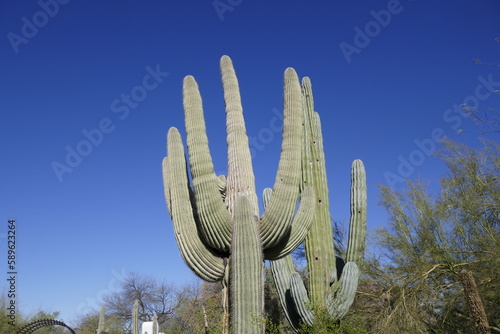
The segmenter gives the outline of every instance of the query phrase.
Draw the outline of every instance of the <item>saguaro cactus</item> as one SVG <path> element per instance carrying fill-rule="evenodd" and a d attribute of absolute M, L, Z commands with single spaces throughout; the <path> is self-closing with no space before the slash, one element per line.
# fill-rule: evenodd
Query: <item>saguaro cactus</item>
<path fill-rule="evenodd" d="M 154 315 L 152 319 L 153 326 L 152 327 L 153 329 L 152 334 L 158 334 L 158 320 L 157 315 Z"/>
<path fill-rule="evenodd" d="M 99 319 L 98 327 L 97 332 L 97 334 L 100 334 L 104 332 L 105 330 L 105 306 L 103 305 L 101 305 Z"/>
<path fill-rule="evenodd" d="M 305 124 L 305 131 L 303 151 L 302 178 L 302 187 L 313 186 L 316 194 L 316 208 L 313 222 L 305 240 L 305 247 L 309 287 L 308 292 L 298 273 L 295 272 L 293 262 L 290 256 L 271 262 L 271 268 L 280 299 L 288 319 L 294 328 L 298 329 L 301 323 L 311 325 L 315 322 L 314 309 L 326 309 L 334 319 L 340 319 L 347 313 L 354 299 L 358 283 L 359 273 L 359 265 L 363 262 L 366 232 L 366 178 L 363 164 L 360 159 L 353 162 L 351 172 L 351 214 L 348 246 L 345 260 L 336 257 L 332 237 L 332 230 L 322 135 L 319 115 L 314 110 L 314 106 L 310 79 L 306 77 L 302 82 L 302 91 L 304 104 Z"/>
<path fill-rule="evenodd" d="M 312 187 L 304 187 L 301 192 L 301 149 L 303 137 L 303 119 L 301 89 L 297 74 L 289 67 L 284 74 L 284 112 L 282 149 L 277 174 L 270 198 L 261 217 L 259 212 L 252 164 L 244 120 L 237 78 L 230 58 L 224 55 L 221 59 L 221 70 L 225 104 L 228 159 L 228 176 L 219 177 L 215 174 L 206 134 L 201 96 L 195 79 L 191 76 L 184 77 L 183 96 L 188 153 L 191 178 L 188 177 L 184 149 L 180 135 L 175 127 L 170 128 L 167 139 L 167 156 L 163 162 L 163 174 L 166 202 L 174 225 L 175 235 L 182 257 L 195 274 L 207 281 L 226 281 L 230 288 L 231 325 L 233 333 L 262 333 L 263 293 L 263 259 L 277 259 L 291 253 L 303 240 L 310 226 L 314 212 L 314 191 Z M 296 213 L 296 206 L 300 196 L 300 206 Z"/>
<path fill-rule="evenodd" d="M 132 319 L 132 334 L 139 334 L 138 312 L 139 306 L 139 300 L 136 299 L 133 306 Z"/>

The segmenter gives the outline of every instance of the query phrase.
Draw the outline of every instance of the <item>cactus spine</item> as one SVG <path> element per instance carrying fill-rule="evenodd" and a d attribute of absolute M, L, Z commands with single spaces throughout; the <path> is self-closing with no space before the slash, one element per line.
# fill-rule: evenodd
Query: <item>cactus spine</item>
<path fill-rule="evenodd" d="M 334 319 L 340 319 L 347 313 L 354 299 L 360 273 L 358 267 L 363 263 L 366 233 L 366 179 L 364 167 L 361 160 L 355 160 L 352 165 L 351 172 L 351 213 L 348 246 L 345 261 L 335 256 L 332 232 L 322 134 L 319 115 L 314 110 L 314 106 L 310 79 L 305 77 L 302 82 L 302 89 L 305 119 L 305 130 L 303 151 L 302 176 L 302 187 L 313 186 L 316 194 L 316 208 L 313 222 L 305 240 L 305 246 L 309 284 L 309 291 L 307 291 L 299 275 L 295 272 L 293 262 L 290 256 L 271 262 L 271 268 L 278 293 L 287 317 L 294 328 L 298 329 L 301 323 L 312 325 L 315 320 L 314 313 L 310 310 L 322 308 L 327 310 Z"/>
<path fill-rule="evenodd" d="M 263 216 L 259 214 L 253 169 L 244 120 L 238 83 L 231 59 L 225 55 L 221 59 L 221 70 L 225 104 L 228 159 L 228 175 L 220 177 L 215 174 L 206 134 L 201 97 L 196 80 L 191 76 L 185 77 L 183 85 L 183 99 L 191 180 L 187 174 L 184 147 L 178 130 L 173 127 L 168 130 L 167 156 L 163 161 L 163 176 L 166 202 L 174 227 L 177 243 L 183 258 L 196 275 L 207 281 L 229 280 L 232 332 L 237 333 L 264 333 L 260 318 L 263 312 L 263 259 L 277 259 L 291 253 L 303 240 L 310 226 L 314 213 L 314 190 L 310 187 L 305 187 L 300 195 L 303 120 L 301 88 L 296 72 L 289 67 L 284 73 L 284 112 L 282 149 L 277 173 L 272 192 L 267 201 Z M 296 214 L 296 205 L 300 197 L 300 206 Z"/>

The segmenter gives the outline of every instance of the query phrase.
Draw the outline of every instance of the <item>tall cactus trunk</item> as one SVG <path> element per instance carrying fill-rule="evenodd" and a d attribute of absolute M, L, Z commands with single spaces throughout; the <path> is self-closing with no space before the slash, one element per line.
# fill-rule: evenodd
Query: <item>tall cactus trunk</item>
<path fill-rule="evenodd" d="M 305 119 L 305 137 L 303 151 L 302 177 L 304 185 L 314 185 L 316 197 L 316 207 L 315 214 L 311 228 L 305 240 L 307 267 L 309 278 L 309 297 L 312 304 L 317 307 L 326 307 L 325 301 L 329 292 L 330 280 L 330 271 L 336 272 L 336 261 L 332 237 L 333 232 L 330 211 L 328 185 L 321 127 L 319 116 L 314 110 L 314 104 L 310 80 L 307 77 L 303 79 L 302 88 Z"/>
<path fill-rule="evenodd" d="M 359 268 L 363 264 L 366 233 L 366 177 L 363 163 L 359 160 L 354 161 L 351 168 L 351 214 L 348 247 L 345 260 L 336 257 L 332 234 L 332 221 L 330 216 L 329 197 L 327 184 L 326 169 L 320 119 L 318 113 L 314 111 L 314 106 L 310 79 L 306 77 L 302 82 L 303 106 L 305 118 L 304 123 L 305 131 L 302 155 L 302 190 L 307 186 L 313 186 L 315 194 L 315 209 L 313 222 L 305 240 L 305 248 L 309 285 L 307 290 L 299 275 L 294 271 L 293 262 L 290 256 L 271 262 L 271 268 L 282 306 L 289 321 L 294 329 L 298 330 L 300 324 L 313 325 L 315 321 L 314 310 L 322 309 L 328 311 L 333 319 L 340 319 L 346 314 L 354 300 L 360 273 Z M 343 265 L 337 267 L 337 261 Z"/>
<path fill-rule="evenodd" d="M 139 327 L 138 318 L 139 318 L 138 314 L 139 304 L 139 300 L 136 299 L 133 306 L 132 319 L 132 334 L 139 334 Z"/>
<path fill-rule="evenodd" d="M 100 334 L 105 331 L 105 307 L 103 304 L 100 309 L 99 320 L 97 332 L 97 334 Z"/>
<path fill-rule="evenodd" d="M 232 241 L 230 274 L 231 276 L 231 298 L 232 302 L 231 323 L 231 328 L 234 333 L 240 333 L 257 334 L 263 331 L 263 321 L 262 316 L 264 309 L 264 287 L 263 274 L 264 264 L 261 243 L 258 232 L 258 220 L 254 213 L 250 199 L 246 196 L 239 196 L 235 208 L 235 222 Z"/>

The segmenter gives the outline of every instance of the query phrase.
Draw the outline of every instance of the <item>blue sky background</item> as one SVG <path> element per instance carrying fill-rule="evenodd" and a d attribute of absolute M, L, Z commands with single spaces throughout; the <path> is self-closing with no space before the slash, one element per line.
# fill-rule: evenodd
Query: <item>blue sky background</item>
<path fill-rule="evenodd" d="M 20 312 L 61 311 L 61 319 L 70 323 L 80 313 L 98 307 L 102 295 L 117 288 L 121 275 L 130 271 L 153 276 L 179 285 L 194 281 L 194 276 L 181 260 L 164 200 L 161 167 L 168 127 L 177 126 L 184 135 L 181 87 L 184 75 L 195 75 L 204 101 L 209 140 L 217 172 L 226 172 L 224 108 L 218 59 L 225 54 L 232 57 L 240 84 L 248 134 L 256 139 L 254 162 L 258 191 L 273 184 L 281 143 L 280 134 L 270 131 L 277 117 L 273 109 L 281 110 L 283 71 L 293 66 L 301 77 L 311 77 L 316 109 L 322 117 L 333 218 L 345 224 L 349 217 L 349 176 L 352 159 L 363 159 L 368 173 L 370 232 L 385 224 L 385 213 L 378 205 L 378 184 L 388 184 L 388 172 L 400 180 L 422 178 L 435 182 L 444 171 L 439 161 L 427 154 L 440 145 L 430 138 L 437 132 L 476 146 L 479 129 L 452 110 L 454 105 L 478 101 L 480 109 L 498 106 L 498 98 L 490 90 L 499 89 L 500 76 L 494 67 L 473 64 L 473 57 L 488 62 L 499 61 L 499 1 L 474 1 L 407 1 L 218 1 L 229 10 L 218 13 L 212 1 L 40 1 L 3 1 L 0 5 L 1 66 L 0 141 L 2 150 L 0 199 L 1 279 L 4 283 L 7 275 L 5 239 L 8 219 L 17 219 L 18 300 Z M 53 163 L 66 164 L 67 148 L 91 151 L 79 161 L 73 161 L 72 172 L 56 176 Z M 101 127 L 108 130 L 95 145 L 84 147 L 85 132 Z M 145 79 L 150 90 L 144 89 L 144 79 L 150 71 L 161 71 L 157 81 Z M 136 96 L 127 105 L 121 94 Z M 411 170 L 401 168 L 402 159 L 410 162 Z M 423 152 L 415 141 L 421 141 L 429 152 Z M 356 51 L 347 57 L 342 48 Z M 45 6 L 51 15 L 42 14 Z M 29 30 L 34 21 L 39 27 Z"/>

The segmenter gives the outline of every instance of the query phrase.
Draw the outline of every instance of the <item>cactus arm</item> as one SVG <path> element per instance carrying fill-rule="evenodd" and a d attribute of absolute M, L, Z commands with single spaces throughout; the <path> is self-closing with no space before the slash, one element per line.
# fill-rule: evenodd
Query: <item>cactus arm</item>
<path fill-rule="evenodd" d="M 357 290 L 359 274 L 358 266 L 353 262 L 347 262 L 338 281 L 332 285 L 332 293 L 328 296 L 327 303 L 327 309 L 331 316 L 336 319 L 339 319 L 345 316 L 352 304 Z"/>
<path fill-rule="evenodd" d="M 223 279 L 225 267 L 223 259 L 217 256 L 206 247 L 199 237 L 189 191 L 189 182 L 187 177 L 186 164 L 184 149 L 179 132 L 176 128 L 171 128 L 168 133 L 168 158 L 163 160 L 163 175 L 165 192 L 170 213 L 173 222 L 177 243 L 183 258 L 187 265 L 201 278 L 208 281 L 217 281 Z"/>
<path fill-rule="evenodd" d="M 168 175 L 167 174 L 167 170 L 169 163 L 169 157 L 167 156 L 163 158 L 162 163 L 162 174 L 164 186 L 164 195 L 169 215 L 171 216 L 172 214 L 172 209 L 173 211 L 171 200 L 171 186 L 167 179 Z"/>
<path fill-rule="evenodd" d="M 220 65 L 224 95 L 226 114 L 227 147 L 228 151 L 228 170 L 225 203 L 232 216 L 237 198 L 242 195 L 248 196 L 254 210 L 254 215 L 259 216 L 257 197 L 255 187 L 255 182 L 248 139 L 244 120 L 238 81 L 231 59 L 227 56 L 223 56 L 220 61 Z"/>
<path fill-rule="evenodd" d="M 360 274 L 359 267 L 364 261 L 364 253 L 366 234 L 366 176 L 364 166 L 361 160 L 356 160 L 352 162 L 351 173 L 351 212 L 349 234 L 348 247 L 346 257 L 347 262 L 342 270 L 339 281 L 334 283 L 331 288 L 332 292 L 328 297 L 327 304 L 328 311 L 332 316 L 338 319 L 343 317 L 347 313 L 353 302 L 357 288 Z"/>
<path fill-rule="evenodd" d="M 280 241 L 276 246 L 266 249 L 264 253 L 267 260 L 276 260 L 292 253 L 304 240 L 312 223 L 312 220 L 314 216 L 315 202 L 315 198 L 314 189 L 311 187 L 306 187 L 301 196 L 301 201 L 297 212 L 293 220 L 289 234 Z"/>
<path fill-rule="evenodd" d="M 351 205 L 351 210 L 349 234 L 348 247 L 345 261 L 357 263 L 358 267 L 363 265 L 364 259 L 364 254 L 366 234 L 367 205 L 366 176 L 364 165 L 362 161 L 358 159 L 352 163 L 351 172 L 351 197 L 350 201 Z"/>
<path fill-rule="evenodd" d="M 282 238 L 288 234 L 289 230 L 296 208 L 299 192 L 301 173 L 300 164 L 301 166 L 302 126 L 303 117 L 302 112 L 302 102 L 300 86 L 297 74 L 292 68 L 287 68 L 284 75 L 284 106 L 283 139 L 278 170 L 273 188 L 273 195 L 261 219 L 261 238 L 263 242 L 263 247 L 268 248 L 278 244 Z"/>
<path fill-rule="evenodd" d="M 225 200 L 226 190 L 226 179 L 225 175 L 219 175 L 218 178 L 218 185 L 219 191 L 223 200 Z M 232 228 L 231 229 L 232 231 Z"/>
<path fill-rule="evenodd" d="M 301 278 L 298 273 L 293 273 L 290 277 L 290 294 L 294 303 L 295 308 L 300 316 L 302 322 L 310 326 L 314 324 L 315 320 L 314 314 L 311 310 L 311 305 L 308 296 L 307 291 Z"/>
<path fill-rule="evenodd" d="M 251 201 L 247 196 L 240 196 L 237 201 L 235 208 L 235 213 L 230 263 L 232 311 L 232 331 L 235 333 L 263 333 L 263 319 L 260 319 L 264 309 L 264 296 L 263 291 L 264 287 L 263 276 L 263 260 L 261 244 L 258 232 L 258 219 L 254 214 Z"/>
<path fill-rule="evenodd" d="M 295 331 L 299 329 L 301 321 L 301 317 L 297 312 L 294 303 L 290 294 L 290 275 L 295 272 L 293 261 L 291 256 L 287 256 L 276 260 L 270 261 L 270 267 L 279 298 L 284 313 L 290 324 Z"/>
<path fill-rule="evenodd" d="M 300 206 L 292 222 L 292 225 L 289 234 L 285 237 L 275 246 L 264 250 L 264 258 L 267 260 L 276 260 L 291 254 L 303 241 L 310 227 L 314 213 L 314 203 L 315 199 L 313 187 L 307 187 L 302 195 Z M 265 188 L 263 192 L 263 204 L 265 210 L 274 191 L 270 188 Z"/>
<path fill-rule="evenodd" d="M 187 143 L 192 180 L 196 202 L 197 212 L 199 217 L 200 231 L 207 245 L 222 252 L 229 252 L 232 223 L 231 217 L 224 205 L 220 191 L 220 180 L 215 173 L 209 149 L 201 97 L 196 80 L 191 76 L 185 76 L 183 83 L 183 102 L 185 114 L 185 122 L 187 137 Z"/>

